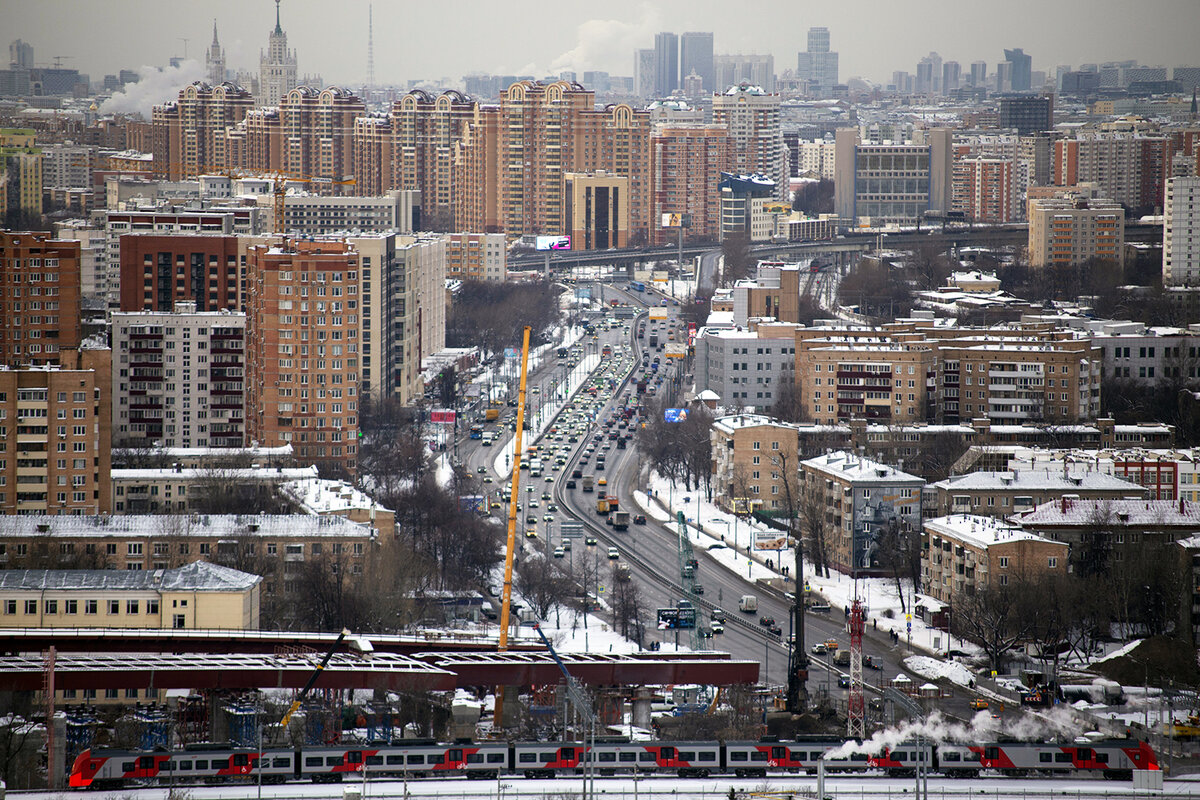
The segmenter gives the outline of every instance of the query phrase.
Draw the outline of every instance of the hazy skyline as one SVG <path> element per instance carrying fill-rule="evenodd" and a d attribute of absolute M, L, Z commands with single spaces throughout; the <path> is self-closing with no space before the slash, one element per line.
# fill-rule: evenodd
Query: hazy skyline
<path fill-rule="evenodd" d="M 652 46 L 656 31 L 712 30 L 716 53 L 773 53 L 778 74 L 793 68 L 810 26 L 830 27 L 832 49 L 840 53 L 840 80 L 858 76 L 886 84 L 894 70 L 914 71 L 918 60 L 933 50 L 964 65 L 983 59 L 993 71 L 1005 48 L 1020 47 L 1032 56 L 1034 69 L 1053 72 L 1055 65 L 1133 59 L 1150 66 L 1200 65 L 1200 4 L 1195 0 L 1144 0 L 1140 2 L 1044 0 L 949 4 L 923 0 L 845 4 L 766 0 L 737 4 L 707 0 L 612 0 L 606 5 L 559 4 L 522 0 L 496 4 L 459 0 L 416 4 L 374 1 L 375 83 L 402 85 L 414 79 L 455 81 L 471 72 L 546 75 L 569 69 L 632 75 L 634 49 Z M 212 0 L 202 3 L 155 0 L 112 0 L 103 4 L 65 0 L 5 0 L 0 15 L 9 41 L 19 38 L 34 45 L 37 64 L 50 64 L 55 56 L 72 56 L 62 62 L 97 80 L 120 69 L 165 65 L 172 56 L 186 55 L 203 63 L 215 18 L 229 69 L 258 71 L 258 57 L 274 24 L 274 0 Z M 291 48 L 297 51 L 300 75 L 319 73 L 328 84 L 358 85 L 367 79 L 367 0 L 347 0 L 334 4 L 312 0 L 282 0 L 282 20 Z M 600 7 L 604 18 L 591 16 Z"/>

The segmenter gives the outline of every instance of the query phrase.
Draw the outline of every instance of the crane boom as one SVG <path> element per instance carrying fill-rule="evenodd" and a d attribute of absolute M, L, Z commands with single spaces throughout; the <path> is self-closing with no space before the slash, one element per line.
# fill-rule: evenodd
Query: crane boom
<path fill-rule="evenodd" d="M 512 476 L 505 555 L 505 565 L 498 648 L 499 653 L 507 650 L 511 608 L 513 570 L 520 477 L 520 464 L 523 434 L 529 346 L 531 330 L 530 326 L 524 326 L 520 378 L 518 395 L 516 427 L 512 460 Z M 493 722 L 497 728 L 502 726 L 504 700 L 504 692 L 502 687 L 497 691 Z"/>
<path fill-rule="evenodd" d="M 330 660 L 343 641 L 350 633 L 349 629 L 343 629 L 337 638 L 328 650 L 301 691 L 292 703 L 282 719 L 281 727 L 285 732 L 290 719 L 299 708 L 313 687 Z"/>

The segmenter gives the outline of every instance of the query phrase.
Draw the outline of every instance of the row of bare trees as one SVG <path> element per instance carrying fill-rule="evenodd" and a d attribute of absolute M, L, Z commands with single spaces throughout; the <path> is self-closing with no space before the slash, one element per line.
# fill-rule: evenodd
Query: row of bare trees
<path fill-rule="evenodd" d="M 707 407 L 701 405 L 687 409 L 686 418 L 676 422 L 666 422 L 667 401 L 662 399 L 647 404 L 647 414 L 637 436 L 637 443 L 640 451 L 659 474 L 674 481 L 683 481 L 688 490 L 710 486 L 712 463 L 712 448 L 710 434 L 712 416 Z"/>

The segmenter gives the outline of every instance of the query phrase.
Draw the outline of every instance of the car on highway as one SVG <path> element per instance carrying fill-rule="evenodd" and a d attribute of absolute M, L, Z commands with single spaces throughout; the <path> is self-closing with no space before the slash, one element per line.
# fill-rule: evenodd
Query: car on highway
<path fill-rule="evenodd" d="M 591 546 L 595 546 L 597 543 L 597 539 L 593 536 L 590 535 L 585 538 L 585 545 L 590 547 Z"/>
<path fill-rule="evenodd" d="M 764 615 L 760 617 L 759 624 L 763 627 L 769 627 L 774 625 L 776 620 L 771 616 Z"/>
<path fill-rule="evenodd" d="M 565 557 L 565 552 L 564 547 L 560 546 L 556 547 L 553 553 L 553 557 L 557 559 L 561 559 Z"/>
<path fill-rule="evenodd" d="M 725 629 L 724 624 L 718 621 L 714 620 L 711 623 L 711 630 L 713 634 L 723 634 Z"/>
<path fill-rule="evenodd" d="M 607 554 L 608 559 L 612 560 L 616 560 L 620 558 L 619 550 L 615 547 L 609 547 Z"/>
<path fill-rule="evenodd" d="M 989 700 L 982 698 L 975 698 L 970 701 L 970 708 L 976 711 L 989 709 Z"/>
<path fill-rule="evenodd" d="M 538 521 L 536 515 L 531 514 L 526 516 L 526 523 L 530 525 L 536 525 L 537 521 Z"/>
<path fill-rule="evenodd" d="M 812 646 L 811 650 L 812 654 L 817 655 L 823 655 L 827 654 L 828 650 L 824 643 L 818 642 Z"/>
<path fill-rule="evenodd" d="M 526 537 L 531 539 L 538 538 L 538 532 L 534 529 L 527 529 L 525 533 Z"/>
<path fill-rule="evenodd" d="M 825 646 L 829 652 L 837 652 L 839 645 L 836 639 L 829 639 L 824 642 Z"/>
<path fill-rule="evenodd" d="M 840 675 L 838 679 L 838 686 L 842 688 L 849 688 L 850 684 L 850 677 L 847 675 Z"/>
<path fill-rule="evenodd" d="M 647 522 L 646 516 L 643 514 L 634 514 L 632 522 L 637 525 L 645 525 Z"/>

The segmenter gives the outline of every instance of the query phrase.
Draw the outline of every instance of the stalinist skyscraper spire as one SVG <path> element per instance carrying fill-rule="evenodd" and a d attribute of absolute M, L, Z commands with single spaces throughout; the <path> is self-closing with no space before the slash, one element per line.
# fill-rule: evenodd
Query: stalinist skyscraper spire
<path fill-rule="evenodd" d="M 286 33 L 282 29 L 280 18 L 280 0 L 276 0 L 276 25 L 269 37 L 267 52 L 260 54 L 259 96 L 258 101 L 260 105 L 276 106 L 287 93 L 297 85 L 297 64 L 295 52 L 288 50 Z"/>
<path fill-rule="evenodd" d="M 208 81 L 213 87 L 225 81 L 225 58 L 218 40 L 216 21 L 214 18 L 213 25 L 213 39 L 206 55 L 206 64 Z"/>

